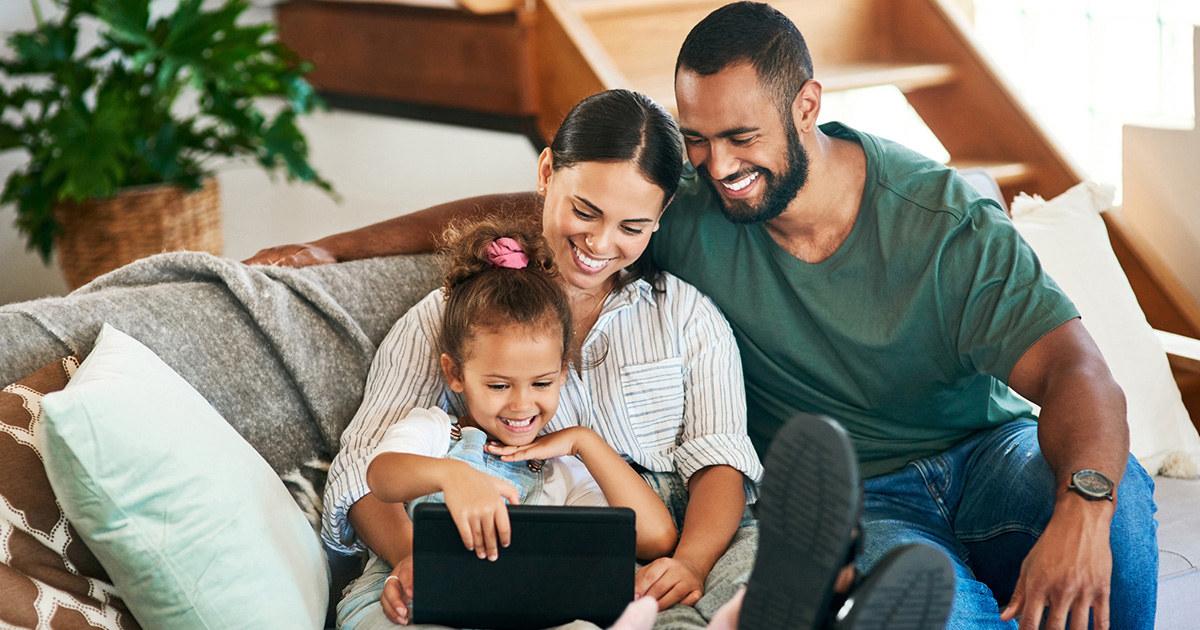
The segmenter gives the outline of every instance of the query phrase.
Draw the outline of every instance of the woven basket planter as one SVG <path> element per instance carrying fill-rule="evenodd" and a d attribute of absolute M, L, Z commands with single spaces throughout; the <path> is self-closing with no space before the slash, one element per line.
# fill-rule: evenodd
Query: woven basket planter
<path fill-rule="evenodd" d="M 219 192 L 217 178 L 209 177 L 200 189 L 190 192 L 173 185 L 142 186 L 123 190 L 111 199 L 61 203 L 55 209 L 55 219 L 61 228 L 55 243 L 63 275 L 72 290 L 102 274 L 144 257 L 163 252 L 180 250 L 205 251 L 220 256 L 223 246 Z"/>

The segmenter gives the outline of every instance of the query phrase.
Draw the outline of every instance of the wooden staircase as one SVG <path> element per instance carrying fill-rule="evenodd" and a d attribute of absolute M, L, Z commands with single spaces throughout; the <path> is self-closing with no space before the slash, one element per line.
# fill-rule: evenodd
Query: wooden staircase
<path fill-rule="evenodd" d="M 1081 180 L 1077 170 L 1053 145 L 1030 118 L 1014 93 L 982 56 L 951 5 L 934 0 L 783 0 L 772 4 L 794 20 L 805 36 L 814 60 L 815 74 L 827 93 L 886 85 L 899 89 L 951 155 L 954 166 L 985 168 L 996 178 L 1008 198 L 1023 190 L 1053 196 Z M 724 2 L 696 0 L 538 0 L 541 11 L 557 19 L 539 21 L 538 72 L 542 78 L 564 74 L 555 64 L 563 59 L 560 44 L 566 35 L 591 70 L 589 80 L 574 79 L 578 89 L 565 90 L 556 82 L 540 81 L 539 129 L 548 136 L 561 109 L 597 89 L 621 86 L 639 90 L 672 108 L 674 61 L 689 28 Z M 572 62 L 570 74 L 579 73 L 580 65 Z M 551 41 L 555 53 L 541 43 Z"/>
<path fill-rule="evenodd" d="M 484 0 L 490 13 L 406 7 L 401 0 L 380 0 L 372 4 L 298 0 L 277 7 L 282 39 L 317 66 L 311 79 L 320 90 L 529 119 L 542 139 L 550 138 L 565 113 L 580 99 L 603 89 L 622 87 L 643 92 L 674 111 L 673 76 L 676 55 L 685 36 L 698 21 L 725 2 L 721 0 L 509 0 L 512 9 L 497 13 L 499 0 Z M 1082 180 L 1081 173 L 1034 121 L 1014 91 L 984 56 L 951 0 L 776 0 L 771 3 L 794 20 L 806 39 L 814 59 L 815 75 L 827 93 L 879 86 L 895 86 L 951 155 L 950 164 L 959 168 L 982 167 L 994 176 L 1008 200 L 1020 191 L 1052 198 Z M 1106 216 L 1113 245 L 1152 326 L 1192 337 L 1200 336 L 1200 309 L 1144 243 L 1139 243 L 1115 216 Z"/>

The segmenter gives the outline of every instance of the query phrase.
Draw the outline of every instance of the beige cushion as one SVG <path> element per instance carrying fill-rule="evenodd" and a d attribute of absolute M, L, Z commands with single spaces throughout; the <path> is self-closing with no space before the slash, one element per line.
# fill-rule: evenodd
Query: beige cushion
<path fill-rule="evenodd" d="M 1200 457 L 1200 438 L 1190 421 L 1160 342 L 1150 327 L 1113 252 L 1100 212 L 1112 207 L 1113 188 L 1085 181 L 1050 201 L 1020 194 L 1012 205 L 1013 222 L 1038 255 L 1045 269 L 1075 303 L 1086 328 L 1095 340 L 1126 396 L 1132 453 L 1151 474 L 1194 477 Z"/>

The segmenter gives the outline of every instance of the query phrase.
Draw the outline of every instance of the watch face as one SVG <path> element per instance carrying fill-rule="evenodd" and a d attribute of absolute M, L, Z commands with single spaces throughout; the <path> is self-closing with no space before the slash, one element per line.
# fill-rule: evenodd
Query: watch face
<path fill-rule="evenodd" d="M 1103 475 L 1097 471 L 1089 470 L 1082 470 L 1073 475 L 1074 484 L 1080 490 L 1087 494 L 1099 497 L 1109 495 L 1112 489 L 1112 483 Z"/>

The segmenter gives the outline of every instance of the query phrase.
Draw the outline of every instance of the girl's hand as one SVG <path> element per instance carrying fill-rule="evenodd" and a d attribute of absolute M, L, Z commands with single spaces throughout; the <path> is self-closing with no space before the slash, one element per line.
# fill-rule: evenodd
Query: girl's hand
<path fill-rule="evenodd" d="M 503 461 L 509 462 L 536 459 L 549 459 L 557 457 L 578 455 L 581 447 L 581 442 L 587 434 L 596 435 L 591 430 L 584 427 L 571 427 L 565 429 L 537 437 L 529 444 L 521 446 L 512 446 L 495 443 L 491 443 L 485 446 L 485 450 L 489 453 L 500 456 Z"/>
<path fill-rule="evenodd" d="M 411 603 L 413 590 L 412 581 L 413 574 L 412 567 L 412 555 L 406 557 L 397 564 L 385 580 L 381 598 L 381 606 L 386 617 L 395 624 L 406 625 L 410 623 L 408 607 Z"/>
<path fill-rule="evenodd" d="M 505 500 L 514 505 L 519 503 L 519 491 L 510 484 L 493 476 L 480 472 L 464 463 L 443 484 L 445 503 L 457 527 L 466 548 L 474 551 L 480 559 L 497 560 L 499 546 L 507 547 L 511 539 L 511 529 Z"/>

